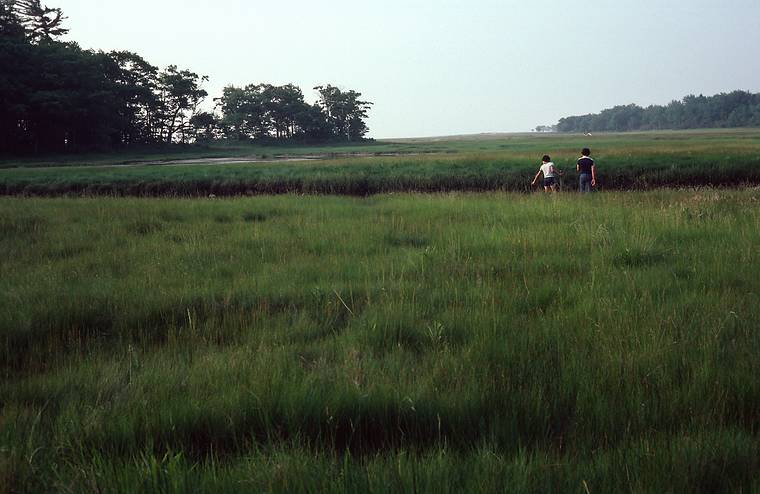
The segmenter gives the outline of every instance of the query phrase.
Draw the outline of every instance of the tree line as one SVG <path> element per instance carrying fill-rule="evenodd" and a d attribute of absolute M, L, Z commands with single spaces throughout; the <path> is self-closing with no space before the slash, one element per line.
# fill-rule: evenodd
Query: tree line
<path fill-rule="evenodd" d="M 675 100 L 666 105 L 652 105 L 644 108 L 634 104 L 617 106 L 604 110 L 599 113 L 561 118 L 556 126 L 558 132 L 626 131 L 679 129 L 754 127 L 760 126 L 760 94 L 737 90 L 729 93 L 721 93 L 713 96 L 689 95 L 679 101 Z"/>
<path fill-rule="evenodd" d="M 368 130 L 365 121 L 371 103 L 360 99 L 361 93 L 352 90 L 344 91 L 331 85 L 314 87 L 320 97 L 314 105 L 305 102 L 302 90 L 294 85 L 275 86 L 268 84 L 252 84 L 244 87 L 227 86 L 217 100 L 222 116 L 216 121 L 212 115 L 205 114 L 199 115 L 207 126 L 202 137 L 206 139 L 220 136 L 236 139 L 276 139 L 320 141 L 332 140 L 353 141 L 362 139 Z"/>
<path fill-rule="evenodd" d="M 361 93 L 328 85 L 315 87 L 319 97 L 315 104 L 307 103 L 300 88 L 290 85 L 253 84 L 240 88 L 232 86 L 225 88 L 221 97 L 215 99 L 215 112 L 201 111 L 199 106 L 209 94 L 201 87 L 209 78 L 173 65 L 160 69 L 135 53 L 127 51 L 106 52 L 82 49 L 77 43 L 59 40 L 69 31 L 62 25 L 66 18 L 61 9 L 44 6 L 40 0 L 0 0 L 0 153 L 27 154 L 47 152 L 73 152 L 122 148 L 126 146 L 186 143 L 224 138 L 254 140 L 353 141 L 363 139 L 368 130 L 365 120 L 371 103 L 361 99 Z"/>

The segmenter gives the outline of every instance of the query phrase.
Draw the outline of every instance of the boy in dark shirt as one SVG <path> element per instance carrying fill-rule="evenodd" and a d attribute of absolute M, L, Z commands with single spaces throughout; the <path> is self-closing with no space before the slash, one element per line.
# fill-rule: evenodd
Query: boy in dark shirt
<path fill-rule="evenodd" d="M 594 159 L 590 158 L 590 151 L 587 147 L 582 150 L 582 157 L 577 161 L 576 170 L 579 174 L 579 192 L 584 193 L 591 192 L 592 188 L 596 186 L 596 176 Z"/>

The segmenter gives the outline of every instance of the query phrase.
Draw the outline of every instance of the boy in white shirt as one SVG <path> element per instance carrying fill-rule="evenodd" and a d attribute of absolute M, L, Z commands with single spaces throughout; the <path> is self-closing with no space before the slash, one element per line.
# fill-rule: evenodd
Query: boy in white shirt
<path fill-rule="evenodd" d="M 562 175 L 562 171 L 557 169 L 548 155 L 544 155 L 542 159 L 542 164 L 539 169 L 532 182 L 534 186 L 538 180 L 539 176 L 543 173 L 543 184 L 545 192 L 556 192 L 557 188 L 557 176 Z"/>

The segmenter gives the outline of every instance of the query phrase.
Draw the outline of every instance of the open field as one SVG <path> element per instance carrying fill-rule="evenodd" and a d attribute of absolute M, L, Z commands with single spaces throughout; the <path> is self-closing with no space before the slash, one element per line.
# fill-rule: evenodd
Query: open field
<path fill-rule="evenodd" d="M 0 168 L 80 166 L 103 166 L 133 164 L 147 165 L 166 161 L 211 158 L 250 158 L 260 160 L 308 155 L 335 156 L 384 154 L 393 153 L 397 154 L 512 153 L 535 160 L 535 156 L 551 151 L 574 156 L 580 147 L 591 145 L 596 149 L 634 151 L 654 146 L 660 152 L 675 152 L 689 146 L 684 141 L 695 140 L 712 150 L 716 147 L 741 148 L 757 148 L 760 144 L 760 129 L 702 129 L 683 131 L 665 131 L 610 133 L 600 133 L 590 137 L 576 134 L 510 133 L 501 133 L 397 139 L 384 139 L 355 143 L 315 145 L 284 144 L 278 145 L 267 145 L 229 141 L 223 141 L 206 146 L 202 145 L 160 149 L 151 148 L 128 150 L 124 152 L 59 155 L 26 158 L 0 157 Z"/>
<path fill-rule="evenodd" d="M 590 146 L 599 165 L 600 187 L 610 190 L 645 189 L 659 187 L 760 185 L 760 129 L 735 130 L 610 134 L 589 137 L 574 135 L 501 135 L 371 143 L 355 147 L 285 148 L 278 154 L 242 148 L 211 150 L 208 155 L 246 160 L 268 156 L 311 156 L 319 159 L 299 162 L 167 165 L 166 159 L 188 156 L 166 156 L 136 163 L 127 156 L 116 155 L 78 162 L 73 158 L 62 166 L 49 167 L 50 163 L 5 161 L 0 172 L 0 193 L 49 196 L 66 195 L 166 196 L 247 195 L 290 193 L 362 195 L 391 192 L 491 191 L 495 190 L 526 191 L 543 154 L 548 153 L 560 167 L 568 171 L 565 180 L 568 185 L 575 184 L 574 164 L 582 147 Z M 112 166 L 118 162 L 132 163 L 127 166 Z"/>
<path fill-rule="evenodd" d="M 366 491 L 652 492 L 757 492 L 760 488 L 760 337 L 756 314 L 760 301 L 760 191 L 746 190 L 665 191 L 545 196 L 503 193 L 400 194 L 353 197 L 287 195 L 216 200 L 107 198 L 0 198 L 0 491 L 123 492 L 146 491 L 241 492 Z"/>

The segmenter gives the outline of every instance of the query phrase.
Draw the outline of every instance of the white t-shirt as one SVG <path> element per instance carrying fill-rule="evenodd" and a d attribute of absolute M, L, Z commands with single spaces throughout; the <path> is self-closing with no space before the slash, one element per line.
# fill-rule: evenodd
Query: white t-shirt
<path fill-rule="evenodd" d="M 541 165 L 540 170 L 543 172 L 544 178 L 551 178 L 555 177 L 555 166 L 553 162 L 549 162 Z"/>

